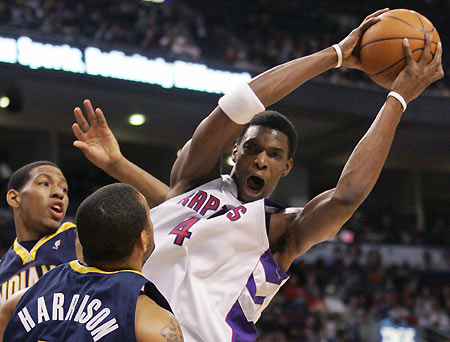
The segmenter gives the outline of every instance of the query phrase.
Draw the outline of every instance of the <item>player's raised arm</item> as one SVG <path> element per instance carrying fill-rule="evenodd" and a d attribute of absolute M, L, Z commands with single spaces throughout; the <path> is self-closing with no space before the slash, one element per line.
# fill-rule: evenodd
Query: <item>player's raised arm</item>
<path fill-rule="evenodd" d="M 431 37 L 428 37 L 424 49 L 423 56 L 419 61 L 415 62 L 407 39 L 403 43 L 404 51 L 407 62 L 406 66 L 393 83 L 392 90 L 369 129 L 354 149 L 342 172 L 336 187 L 319 195 L 308 203 L 303 210 L 291 215 L 285 214 L 283 219 L 283 214 L 274 215 L 274 223 L 283 223 L 287 225 L 285 238 L 286 244 L 280 253 L 278 261 L 283 268 L 287 269 L 291 263 L 298 255 L 302 254 L 315 244 L 327 240 L 335 235 L 341 227 L 351 216 L 372 190 L 378 178 L 391 146 L 397 126 L 408 103 L 417 97 L 428 85 L 444 76 L 441 61 L 442 47 L 439 42 L 434 59 L 427 65 L 427 59 L 431 44 Z"/>
<path fill-rule="evenodd" d="M 77 106 L 74 110 L 75 117 L 77 122 L 73 124 L 72 128 L 77 140 L 72 144 L 81 150 L 88 160 L 114 178 L 124 183 L 130 184 L 138 189 L 145 196 L 150 208 L 158 205 L 165 200 L 169 189 L 168 186 L 125 158 L 122 154 L 117 140 L 108 125 L 102 110 L 98 108 L 94 111 L 91 103 L 88 99 L 83 102 L 89 122 L 85 118 L 81 109 Z"/>
<path fill-rule="evenodd" d="M 171 173 L 171 188 L 169 198 L 178 195 L 196 186 L 219 176 L 219 165 L 222 154 L 232 146 L 244 125 L 255 115 L 284 97 L 307 81 L 331 68 L 343 65 L 353 68 L 360 68 L 360 63 L 355 50 L 357 45 L 366 29 L 380 20 L 378 16 L 389 9 L 383 9 L 372 14 L 365 19 L 359 27 L 354 30 L 340 43 L 311 55 L 296 59 L 273 68 L 257 76 L 248 83 L 239 85 L 236 89 L 222 97 L 219 104 L 211 114 L 201 122 L 195 131 L 192 138 L 183 149 L 175 163 Z"/>
<path fill-rule="evenodd" d="M 175 317 L 168 311 L 160 307 L 153 301 L 145 295 L 139 295 L 136 306 L 135 323 L 136 336 L 138 342 L 183 342 L 184 340 L 180 327 Z"/>

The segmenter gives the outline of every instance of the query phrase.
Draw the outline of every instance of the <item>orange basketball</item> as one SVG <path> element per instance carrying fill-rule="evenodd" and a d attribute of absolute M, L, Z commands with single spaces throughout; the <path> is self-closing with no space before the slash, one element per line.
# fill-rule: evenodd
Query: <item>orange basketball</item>
<path fill-rule="evenodd" d="M 360 56 L 363 69 L 375 83 L 385 88 L 389 89 L 397 76 L 406 65 L 406 61 L 402 46 L 402 40 L 407 37 L 415 60 L 418 61 L 422 55 L 427 34 L 432 34 L 432 41 L 429 62 L 435 54 L 437 44 L 440 40 L 438 33 L 431 22 L 421 14 L 411 10 L 403 9 L 396 9 L 384 13 L 380 16 L 381 20 L 367 29 L 362 38 L 360 48 Z"/>

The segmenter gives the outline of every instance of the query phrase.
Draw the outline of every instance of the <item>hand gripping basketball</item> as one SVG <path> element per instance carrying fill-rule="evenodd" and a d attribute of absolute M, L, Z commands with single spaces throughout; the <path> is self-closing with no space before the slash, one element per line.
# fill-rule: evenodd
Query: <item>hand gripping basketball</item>
<path fill-rule="evenodd" d="M 391 90 L 400 94 L 405 100 L 408 103 L 418 97 L 422 91 L 435 81 L 442 78 L 444 75 L 442 64 L 442 44 L 439 42 L 434 56 L 430 63 L 428 57 L 430 52 L 432 41 L 431 35 L 428 35 L 424 48 L 424 52 L 421 57 L 417 62 L 415 61 L 408 39 L 403 39 L 403 49 L 406 60 L 406 66 L 400 73 L 392 84 Z"/>
<path fill-rule="evenodd" d="M 430 21 L 421 14 L 412 10 L 404 9 L 395 9 L 382 14 L 379 21 L 374 25 L 367 29 L 362 38 L 359 51 L 362 68 L 374 82 L 387 89 L 390 89 L 394 80 L 406 64 L 405 56 L 402 45 L 402 39 L 408 38 L 414 60 L 418 61 L 424 53 L 427 57 L 427 61 L 431 61 L 435 53 L 436 48 L 440 38 L 436 29 Z M 432 36 L 431 48 L 425 54 L 424 49 L 427 34 Z"/>
<path fill-rule="evenodd" d="M 350 68 L 362 69 L 362 67 L 359 55 L 359 45 L 362 37 L 365 31 L 370 27 L 380 21 L 379 16 L 390 10 L 386 8 L 377 11 L 367 16 L 361 24 L 355 29 L 345 38 L 338 44 L 342 51 L 343 59 L 342 64 Z"/>

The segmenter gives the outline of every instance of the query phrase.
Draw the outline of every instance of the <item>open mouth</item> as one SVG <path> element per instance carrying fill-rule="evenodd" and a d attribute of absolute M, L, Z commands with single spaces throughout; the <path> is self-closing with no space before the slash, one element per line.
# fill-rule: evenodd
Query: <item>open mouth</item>
<path fill-rule="evenodd" d="M 251 176 L 247 178 L 247 189 L 252 193 L 256 194 L 260 192 L 261 192 L 264 187 L 265 183 L 263 179 L 257 176 Z"/>
<path fill-rule="evenodd" d="M 63 214 L 63 210 L 61 206 L 59 205 L 54 205 L 50 207 L 50 209 L 51 213 L 54 218 L 59 219 L 61 218 Z"/>

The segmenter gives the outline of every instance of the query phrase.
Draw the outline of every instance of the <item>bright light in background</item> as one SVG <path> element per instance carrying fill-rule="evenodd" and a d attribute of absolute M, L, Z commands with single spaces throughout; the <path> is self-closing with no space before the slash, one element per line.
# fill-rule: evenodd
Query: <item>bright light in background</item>
<path fill-rule="evenodd" d="M 165 0 L 143 0 L 144 2 L 148 2 L 161 3 L 165 2 Z"/>
<path fill-rule="evenodd" d="M 235 163 L 232 158 L 232 156 L 229 156 L 226 161 L 227 161 L 227 163 L 228 165 L 233 167 L 235 164 Z"/>
<path fill-rule="evenodd" d="M 0 96 L 0 107 L 3 108 L 7 108 L 10 104 L 10 98 L 6 96 L 2 96 L 1 98 Z"/>
<path fill-rule="evenodd" d="M 129 124 L 134 126 L 138 126 L 143 124 L 146 122 L 146 118 L 143 114 L 139 114 L 137 113 L 129 116 L 128 121 Z"/>

